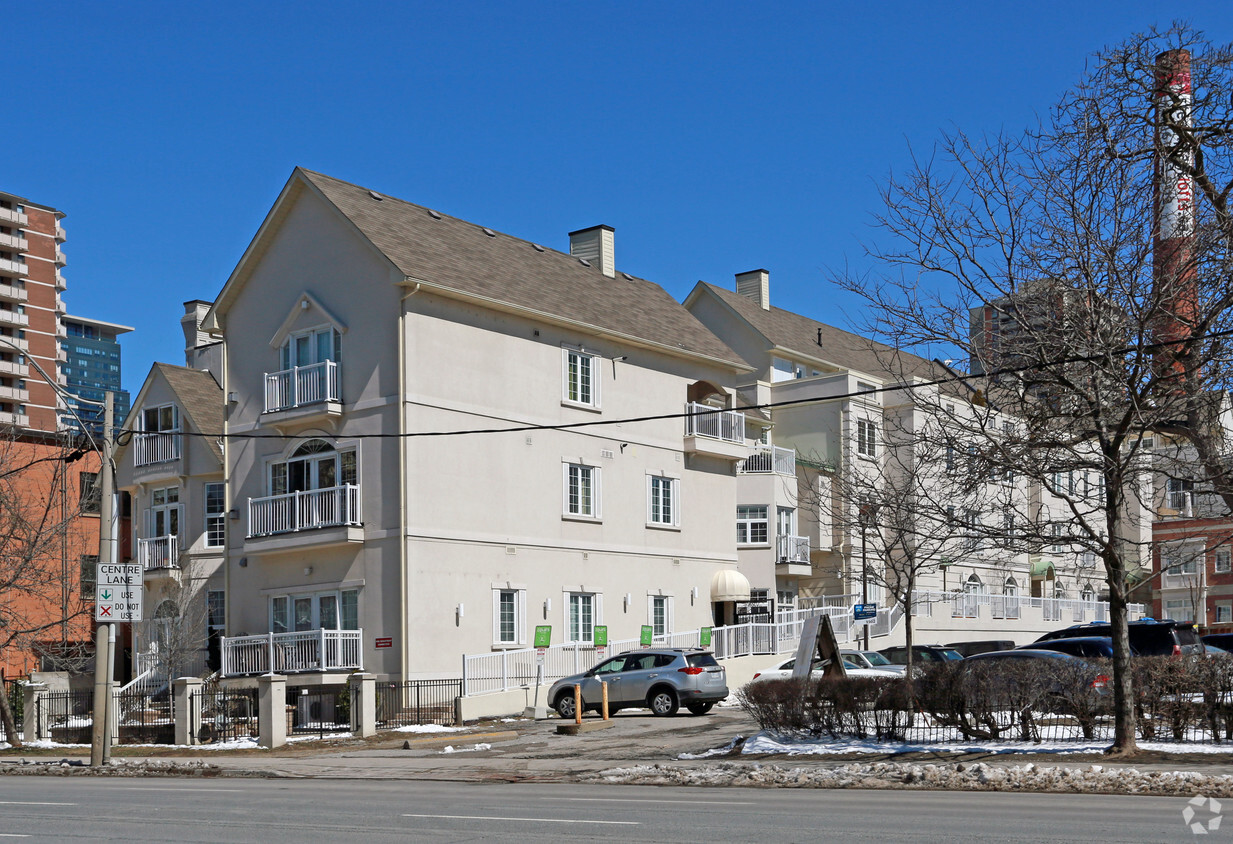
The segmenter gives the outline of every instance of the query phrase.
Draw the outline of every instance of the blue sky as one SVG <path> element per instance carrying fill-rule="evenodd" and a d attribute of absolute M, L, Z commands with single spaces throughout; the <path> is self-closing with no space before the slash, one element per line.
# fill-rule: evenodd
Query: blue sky
<path fill-rule="evenodd" d="M 1154 24 L 1165 26 L 1181 12 L 1217 42 L 1233 41 L 1233 11 L 1227 2 L 879 2 L 856 8 L 834 3 L 613 3 L 38 2 L 31 0 L 4 9 L 5 41 L 10 97 L 0 188 L 65 211 L 69 312 L 135 327 L 123 340 L 125 386 L 135 393 L 153 360 L 182 363 L 181 302 L 215 297 L 296 164 L 556 248 L 567 249 L 567 231 L 602 223 L 615 227 L 617 268 L 658 282 L 681 300 L 699 279 L 731 287 L 735 273 L 763 267 L 770 271 L 772 303 L 845 327 L 860 307 L 826 284 L 826 268 L 861 264 L 880 182 L 949 127 L 977 132 L 1022 128 L 1079 78 L 1090 54 Z"/>

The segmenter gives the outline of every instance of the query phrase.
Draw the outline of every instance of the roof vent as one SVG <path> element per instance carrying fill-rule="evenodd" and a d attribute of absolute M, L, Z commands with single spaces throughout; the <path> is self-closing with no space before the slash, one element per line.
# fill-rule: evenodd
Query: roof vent
<path fill-rule="evenodd" d="M 632 281 L 634 280 L 634 277 L 628 273 L 624 272 L 622 272 L 622 276 L 627 280 Z"/>
<path fill-rule="evenodd" d="M 585 258 L 578 258 L 579 263 L 587 267 L 592 267 L 592 263 Z"/>
<path fill-rule="evenodd" d="M 539 252 L 545 252 L 545 248 L 538 244 L 532 243 L 532 247 Z"/>
<path fill-rule="evenodd" d="M 482 230 L 487 236 L 491 237 L 495 237 L 496 235 L 494 231 L 486 227 L 482 228 Z"/>
<path fill-rule="evenodd" d="M 368 193 L 371 198 L 377 201 L 383 201 L 384 197 L 377 192 L 372 190 L 368 190 Z"/>
<path fill-rule="evenodd" d="M 427 209 L 427 213 L 433 218 L 437 220 L 442 219 L 442 215 L 438 212 L 432 209 Z"/>

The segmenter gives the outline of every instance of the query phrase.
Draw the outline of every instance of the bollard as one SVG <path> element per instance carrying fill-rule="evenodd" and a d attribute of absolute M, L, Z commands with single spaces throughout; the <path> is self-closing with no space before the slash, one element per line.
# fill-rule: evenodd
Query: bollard
<path fill-rule="evenodd" d="M 574 687 L 575 709 L 575 723 L 579 725 L 582 723 L 582 705 L 581 686 L 576 683 Z"/>
<path fill-rule="evenodd" d="M 609 720 L 609 710 L 608 689 L 608 685 L 606 681 L 601 681 L 602 697 L 602 719 L 606 721 Z"/>

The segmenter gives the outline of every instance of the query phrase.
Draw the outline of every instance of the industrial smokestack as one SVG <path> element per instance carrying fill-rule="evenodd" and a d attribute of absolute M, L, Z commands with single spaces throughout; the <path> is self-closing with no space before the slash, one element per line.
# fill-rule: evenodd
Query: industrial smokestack
<path fill-rule="evenodd" d="M 1191 127 L 1191 53 L 1179 49 L 1161 53 L 1157 58 L 1155 83 L 1156 143 L 1154 176 L 1155 234 L 1153 260 L 1154 292 L 1162 314 L 1153 328 L 1156 342 L 1184 341 L 1190 337 L 1197 310 L 1197 277 L 1194 260 L 1195 214 L 1193 177 L 1187 171 L 1194 161 L 1194 153 L 1177 130 Z M 1158 372 L 1180 375 L 1186 366 L 1179 358 L 1182 349 L 1172 346 L 1156 353 Z"/>

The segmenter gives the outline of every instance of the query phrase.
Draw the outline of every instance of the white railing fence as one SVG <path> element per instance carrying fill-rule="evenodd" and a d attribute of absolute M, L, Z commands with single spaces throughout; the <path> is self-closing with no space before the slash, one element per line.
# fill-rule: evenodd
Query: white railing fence
<path fill-rule="evenodd" d="M 265 411 L 270 412 L 328 401 L 341 401 L 338 365 L 336 361 L 326 361 L 265 374 Z"/>
<path fill-rule="evenodd" d="M 134 465 L 141 466 L 176 460 L 181 457 L 181 446 L 182 438 L 180 432 L 156 432 L 138 433 L 133 436 L 134 458 Z"/>
<path fill-rule="evenodd" d="M 781 562 L 799 562 L 808 563 L 810 559 L 810 546 L 808 537 L 792 536 L 777 536 L 777 559 Z"/>
<path fill-rule="evenodd" d="M 913 615 L 931 617 L 934 604 L 948 604 L 953 618 L 967 618 L 1016 619 L 1022 618 L 1022 609 L 1026 607 L 1040 610 L 1042 620 L 1048 622 L 1069 621 L 1075 623 L 1108 622 L 1108 602 L 1078 599 L 1029 597 L 1017 595 L 999 595 L 977 592 L 972 593 L 929 590 L 913 590 Z M 1128 609 L 1131 620 L 1144 617 L 1147 608 L 1142 604 L 1129 604 Z"/>
<path fill-rule="evenodd" d="M 324 489 L 304 491 L 253 499 L 249 499 L 249 537 L 257 537 L 317 528 L 361 524 L 359 487 L 349 484 Z"/>
<path fill-rule="evenodd" d="M 749 456 L 738 463 L 738 473 L 772 473 L 788 475 L 795 475 L 796 458 L 794 449 L 775 447 L 758 446 Z"/>
<path fill-rule="evenodd" d="M 179 558 L 178 537 L 174 535 L 148 538 L 139 538 L 137 542 L 138 560 L 141 564 L 144 571 L 175 566 L 179 566 Z"/>
<path fill-rule="evenodd" d="M 239 637 L 223 637 L 221 647 L 223 676 L 341 670 L 363 670 L 362 630 L 318 630 L 263 634 Z"/>
<path fill-rule="evenodd" d="M 686 406 L 686 435 L 696 435 L 736 443 L 744 443 L 745 419 L 743 412 L 727 410 L 718 410 L 707 405 L 689 402 Z"/>

